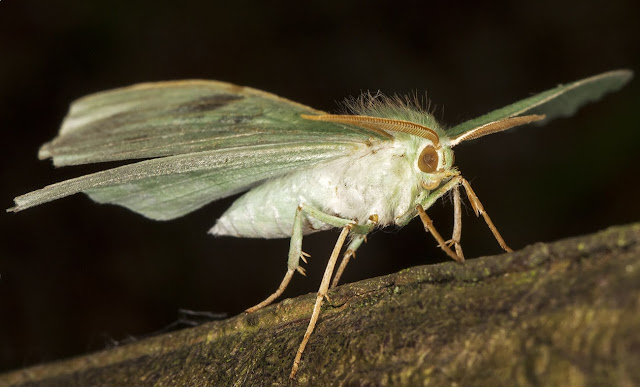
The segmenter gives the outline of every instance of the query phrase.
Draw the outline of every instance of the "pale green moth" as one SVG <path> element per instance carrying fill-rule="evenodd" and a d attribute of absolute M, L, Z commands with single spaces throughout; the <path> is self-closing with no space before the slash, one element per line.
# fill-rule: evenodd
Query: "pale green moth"
<path fill-rule="evenodd" d="M 482 215 L 503 249 L 510 251 L 467 182 L 455 167 L 452 148 L 461 142 L 536 121 L 542 123 L 557 117 L 570 116 L 582 105 L 620 88 L 633 77 L 630 70 L 616 70 L 556 87 L 448 129 L 438 124 L 432 115 L 408 99 L 365 96 L 349 104 L 354 115 L 331 115 L 262 91 L 221 82 L 197 80 L 141 84 L 90 95 L 74 102 L 56 138 L 42 146 L 39 153 L 41 159 L 52 158 L 55 165 L 60 166 L 119 160 L 140 160 L 133 163 L 54 184 L 16 198 L 12 211 L 18 211 L 83 191 L 97 202 L 121 205 L 152 219 L 167 220 L 185 215 L 217 199 L 248 190 L 218 220 L 209 233 L 242 237 L 291 238 L 287 272 L 278 290 L 264 301 L 247 311 L 254 311 L 267 305 L 281 295 L 296 270 L 304 273 L 298 260 L 306 258 L 301 249 L 303 235 L 336 227 L 342 230 L 327 265 L 309 325 L 294 361 L 290 377 L 295 376 L 303 351 L 315 325 L 332 277 L 334 287 L 349 259 L 373 229 L 391 225 L 404 226 L 418 215 L 447 254 L 458 261 L 464 260 L 460 245 L 461 219 L 459 185 L 463 186 L 477 215 Z M 452 191 L 454 200 L 454 229 L 451 241 L 447 242 L 438 234 L 424 210 L 448 191 Z M 348 233 L 352 238 L 334 277 L 335 264 Z"/>

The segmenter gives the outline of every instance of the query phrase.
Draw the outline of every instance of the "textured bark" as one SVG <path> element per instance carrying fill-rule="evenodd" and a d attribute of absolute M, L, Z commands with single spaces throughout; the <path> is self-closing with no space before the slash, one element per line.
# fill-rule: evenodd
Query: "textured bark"
<path fill-rule="evenodd" d="M 286 300 L 251 315 L 242 315 L 77 358 L 28 368 L 0 375 L 0 385 L 185 385 L 278 385 L 297 384 L 450 385 L 640 385 L 640 223 L 547 244 L 539 243 L 510 254 L 475 259 L 460 265 L 454 262 L 408 269 L 398 273 L 342 286 L 330 293 L 332 305 L 324 307 L 320 320 L 303 357 L 297 381 L 291 382 L 288 378 L 293 357 L 306 327 L 313 303 L 314 294 Z"/>

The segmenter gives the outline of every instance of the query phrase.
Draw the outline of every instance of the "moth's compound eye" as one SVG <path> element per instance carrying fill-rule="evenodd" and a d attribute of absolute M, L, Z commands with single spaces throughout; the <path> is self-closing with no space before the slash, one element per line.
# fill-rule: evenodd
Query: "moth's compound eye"
<path fill-rule="evenodd" d="M 436 150 L 433 146 L 429 145 L 424 148 L 419 157 L 418 162 L 418 166 L 421 171 L 428 173 L 432 173 L 437 170 L 439 157 Z"/>

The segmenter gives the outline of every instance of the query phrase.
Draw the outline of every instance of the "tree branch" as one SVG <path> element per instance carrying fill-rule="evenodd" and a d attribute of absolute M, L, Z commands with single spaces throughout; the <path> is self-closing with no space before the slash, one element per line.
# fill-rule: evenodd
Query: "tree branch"
<path fill-rule="evenodd" d="M 578 385 L 587 382 L 594 385 L 640 385 L 640 223 L 628 226 L 614 227 L 594 234 L 546 244 L 538 243 L 513 253 L 476 259 L 461 264 L 454 262 L 412 268 L 390 275 L 341 286 L 329 293 L 333 305 L 325 306 L 303 357 L 296 384 L 320 384 L 479 385 Z M 207 385 L 254 385 L 289 384 L 288 376 L 294 356 L 308 322 L 315 295 L 307 295 L 284 301 L 255 313 L 214 322 L 76 358 L 28 368 L 0 375 L 0 385 Z"/>

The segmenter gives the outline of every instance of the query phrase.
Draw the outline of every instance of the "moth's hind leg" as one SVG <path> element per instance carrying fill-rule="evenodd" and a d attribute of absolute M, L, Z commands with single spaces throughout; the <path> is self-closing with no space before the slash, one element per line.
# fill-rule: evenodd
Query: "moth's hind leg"
<path fill-rule="evenodd" d="M 282 295 L 292 278 L 294 273 L 296 270 L 305 275 L 304 269 L 299 264 L 299 260 L 304 258 L 305 253 L 301 250 L 303 234 L 302 229 L 302 206 L 298 206 L 295 213 L 294 218 L 292 234 L 290 241 L 290 245 L 288 259 L 288 269 L 282 281 L 277 290 L 263 301 L 245 311 L 250 313 L 254 312 L 272 303 L 276 299 Z"/>
<path fill-rule="evenodd" d="M 254 312 L 270 304 L 282 294 L 290 282 L 295 271 L 299 271 L 303 275 L 305 274 L 304 270 L 300 265 L 300 259 L 305 260 L 305 255 L 302 251 L 303 225 L 304 215 L 308 215 L 320 221 L 335 227 L 346 227 L 347 225 L 355 230 L 360 234 L 365 234 L 373 228 L 373 223 L 362 226 L 355 225 L 353 220 L 336 217 L 325 213 L 309 205 L 301 204 L 296 210 L 294 218 L 292 234 L 288 258 L 288 269 L 280 285 L 277 290 L 263 301 L 245 311 L 250 312 Z"/>
<path fill-rule="evenodd" d="M 277 290 L 263 301 L 256 305 L 247 309 L 246 308 L 246 312 L 251 313 L 256 311 L 270 304 L 282 294 L 288 285 L 293 275 L 295 270 L 288 269 L 280 285 Z"/>

